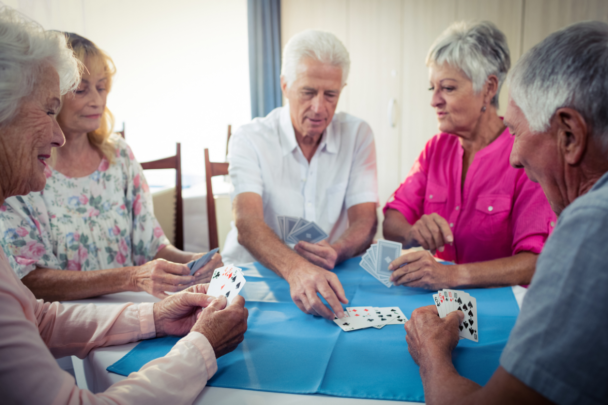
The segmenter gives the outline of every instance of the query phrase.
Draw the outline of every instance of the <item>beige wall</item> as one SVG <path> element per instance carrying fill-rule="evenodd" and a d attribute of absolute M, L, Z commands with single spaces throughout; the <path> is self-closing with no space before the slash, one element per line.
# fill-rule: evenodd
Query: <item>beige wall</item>
<path fill-rule="evenodd" d="M 554 31 L 574 22 L 597 18 L 608 23 L 608 1 L 602 0 L 282 0 L 281 31 L 283 45 L 296 33 L 305 29 L 320 29 L 332 32 L 338 36 L 349 50 L 351 58 L 351 72 L 347 86 L 342 94 L 338 109 L 365 119 L 374 130 L 377 146 L 380 201 L 382 205 L 405 177 L 428 139 L 438 131 L 434 113 L 429 105 L 428 72 L 424 62 L 428 49 L 437 36 L 452 22 L 460 20 L 491 20 L 507 35 L 513 64 L 528 49 Z M 389 125 L 388 112 L 390 101 L 396 101 L 396 127 Z M 502 92 L 500 113 L 504 112 L 508 90 L 505 86 Z"/>

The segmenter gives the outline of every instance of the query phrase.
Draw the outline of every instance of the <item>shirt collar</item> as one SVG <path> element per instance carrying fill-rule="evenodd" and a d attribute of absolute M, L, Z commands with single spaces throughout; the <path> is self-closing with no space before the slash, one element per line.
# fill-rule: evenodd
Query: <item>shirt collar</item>
<path fill-rule="evenodd" d="M 290 114 L 288 102 L 282 109 L 280 116 L 280 124 L 279 122 L 281 144 L 283 156 L 293 152 L 298 146 Z M 333 118 L 332 121 L 328 126 L 322 136 L 321 142 L 319 146 L 319 150 L 325 150 L 326 152 L 334 154 L 338 152 L 338 141 L 336 133 L 333 129 L 334 125 Z"/>

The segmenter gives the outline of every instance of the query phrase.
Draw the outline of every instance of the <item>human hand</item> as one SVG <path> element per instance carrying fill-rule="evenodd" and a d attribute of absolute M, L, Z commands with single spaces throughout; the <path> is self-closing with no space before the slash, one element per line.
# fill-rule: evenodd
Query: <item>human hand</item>
<path fill-rule="evenodd" d="M 340 318 L 344 316 L 344 312 L 341 303 L 346 304 L 348 303 L 342 286 L 335 274 L 307 262 L 302 266 L 294 269 L 288 274 L 287 279 L 289 283 L 291 296 L 295 304 L 305 313 L 320 316 L 330 320 L 334 319 L 334 315 Z M 332 310 L 328 310 L 316 293 L 320 293 L 323 298 L 327 301 Z"/>
<path fill-rule="evenodd" d="M 189 274 L 190 271 L 187 265 L 167 261 L 163 259 L 156 259 L 142 265 L 135 267 L 131 279 L 131 283 L 134 287 L 135 291 L 145 291 L 154 296 L 162 299 L 168 296 L 164 291 L 173 292 L 180 291 L 192 285 L 195 278 Z"/>
<path fill-rule="evenodd" d="M 434 252 L 438 250 L 443 253 L 445 243 L 452 243 L 454 239 L 453 234 L 447 221 L 435 212 L 429 215 L 424 215 L 412 226 L 408 240 L 414 240 L 425 249 Z"/>
<path fill-rule="evenodd" d="M 451 362 L 451 353 L 456 346 L 459 340 L 459 332 L 458 327 L 465 317 L 463 311 L 455 311 L 450 313 L 444 318 L 439 318 L 437 310 L 434 305 L 417 308 L 412 314 L 409 320 L 405 323 L 406 339 L 408 345 L 408 349 L 414 361 L 421 367 L 433 361 L 440 360 Z"/>
<path fill-rule="evenodd" d="M 338 259 L 338 253 L 325 239 L 317 244 L 313 244 L 305 241 L 298 242 L 294 247 L 297 253 L 298 253 L 312 263 L 327 270 L 333 270 Z"/>
<path fill-rule="evenodd" d="M 207 295 L 208 284 L 199 284 L 190 287 L 186 290 L 174 295 L 169 296 L 161 301 L 154 304 L 153 309 L 154 322 L 156 330 L 156 336 L 161 337 L 167 335 L 183 336 L 191 330 L 197 319 L 197 316 L 205 306 L 209 305 L 214 298 Z"/>
<path fill-rule="evenodd" d="M 213 348 L 217 358 L 234 350 L 244 339 L 244 334 L 247 329 L 248 310 L 244 307 L 245 301 L 243 297 L 239 296 L 235 297 L 231 304 L 226 307 L 227 301 L 224 296 L 219 296 L 211 301 L 198 317 L 198 319 L 191 330 L 201 333 L 206 337 Z"/>
<path fill-rule="evenodd" d="M 394 260 L 389 266 L 389 270 L 393 271 L 390 281 L 397 285 L 403 285 L 411 287 L 423 288 L 429 290 L 438 290 L 444 288 L 451 288 L 454 284 L 453 280 L 456 275 L 457 267 L 439 264 L 432 255 L 427 251 L 418 251 L 405 254 Z"/>
<path fill-rule="evenodd" d="M 214 270 L 220 267 L 224 266 L 221 255 L 219 253 L 215 253 L 209 262 L 194 273 L 194 283 L 201 284 L 209 283 L 213 274 Z M 196 260 L 203 256 L 206 253 L 200 253 L 193 256 L 192 260 Z"/>

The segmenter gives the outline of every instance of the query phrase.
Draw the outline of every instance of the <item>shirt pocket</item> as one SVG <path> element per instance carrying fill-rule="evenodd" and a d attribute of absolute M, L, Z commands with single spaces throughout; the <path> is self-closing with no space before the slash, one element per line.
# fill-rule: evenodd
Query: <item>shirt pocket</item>
<path fill-rule="evenodd" d="M 512 196 L 503 194 L 501 195 L 480 195 L 477 200 L 475 206 L 475 212 L 474 223 L 478 228 L 478 232 L 486 237 L 492 238 L 498 236 L 498 233 L 504 234 L 509 228 L 510 223 Z"/>
<path fill-rule="evenodd" d="M 430 182 L 429 182 L 427 186 L 426 193 L 424 200 L 424 210 L 423 214 L 428 215 L 433 213 L 437 213 L 441 215 L 445 214 L 445 208 L 447 200 L 448 195 L 447 190 L 443 187 Z"/>
<path fill-rule="evenodd" d="M 326 195 L 326 203 L 327 211 L 328 225 L 333 228 L 340 215 L 345 204 L 345 195 L 348 184 L 348 182 L 346 181 L 334 185 L 327 188 Z"/>

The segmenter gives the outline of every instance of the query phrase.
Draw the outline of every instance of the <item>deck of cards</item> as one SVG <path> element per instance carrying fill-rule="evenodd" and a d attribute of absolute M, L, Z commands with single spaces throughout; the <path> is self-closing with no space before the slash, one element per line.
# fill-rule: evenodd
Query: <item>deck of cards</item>
<path fill-rule="evenodd" d="M 440 318 L 444 318 L 448 314 L 454 311 L 460 310 L 465 314 L 465 318 L 459 326 L 459 337 L 478 342 L 478 329 L 477 306 L 476 299 L 465 292 L 456 290 L 443 289 L 433 296 Z"/>
<path fill-rule="evenodd" d="M 310 243 L 317 243 L 327 238 L 328 236 L 316 223 L 308 221 L 302 218 L 291 217 L 287 216 L 278 216 L 279 228 L 280 233 L 279 236 L 282 240 L 288 243 L 295 244 L 302 240 Z"/>
<path fill-rule="evenodd" d="M 194 275 L 194 273 L 202 267 L 204 266 L 212 259 L 213 255 L 219 251 L 219 248 L 215 248 L 196 260 L 188 263 L 187 264 L 190 270 L 190 275 Z"/>
<path fill-rule="evenodd" d="M 363 256 L 360 265 L 369 273 L 387 287 L 391 287 L 393 283 L 389 280 L 392 273 L 388 268 L 389 264 L 400 256 L 402 248 L 401 243 L 393 242 L 385 240 L 379 240 L 377 244 L 373 244 Z"/>
<path fill-rule="evenodd" d="M 216 269 L 213 274 L 210 284 L 208 288 L 207 295 L 217 297 L 221 295 L 225 296 L 229 305 L 238 294 L 245 284 L 246 281 L 241 269 L 232 265 L 229 265 Z"/>
<path fill-rule="evenodd" d="M 399 307 L 347 307 L 344 318 L 339 318 L 335 317 L 334 321 L 342 330 L 346 332 L 373 327 L 380 329 L 387 325 L 396 324 L 403 324 L 408 320 Z"/>

